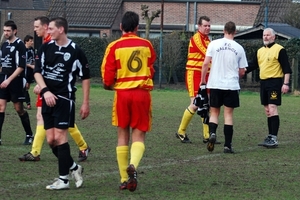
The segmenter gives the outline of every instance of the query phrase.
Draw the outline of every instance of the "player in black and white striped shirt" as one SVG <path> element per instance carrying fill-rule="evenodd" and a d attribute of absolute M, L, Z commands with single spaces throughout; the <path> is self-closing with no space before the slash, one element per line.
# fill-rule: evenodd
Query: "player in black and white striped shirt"
<path fill-rule="evenodd" d="M 32 144 L 33 139 L 33 135 L 32 130 L 30 124 L 29 116 L 26 110 L 24 110 L 23 103 L 25 101 L 23 81 L 24 75 L 24 70 L 26 63 L 26 49 L 24 43 L 20 39 L 16 37 L 17 27 L 13 20 L 9 20 L 4 23 L 3 31 L 4 37 L 8 40 L 2 44 L 1 49 L 1 64 L 2 66 L 0 74 L 0 145 L 1 143 L 1 132 L 4 120 L 6 107 L 6 102 L 12 101 L 15 109 L 20 117 L 23 127 L 26 133 L 24 144 L 28 145 Z"/>

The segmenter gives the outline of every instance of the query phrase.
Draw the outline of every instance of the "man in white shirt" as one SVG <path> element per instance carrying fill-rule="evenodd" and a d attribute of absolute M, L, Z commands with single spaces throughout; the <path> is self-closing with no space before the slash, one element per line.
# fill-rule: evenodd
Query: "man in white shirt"
<path fill-rule="evenodd" d="M 233 112 L 234 108 L 239 107 L 239 93 L 240 87 L 239 82 L 239 78 L 245 74 L 245 69 L 248 65 L 245 52 L 242 46 L 233 40 L 236 32 L 236 27 L 235 23 L 230 21 L 225 24 L 224 31 L 224 37 L 213 41 L 208 46 L 205 59 L 203 65 L 201 77 L 201 85 L 207 84 L 206 86 L 210 91 L 210 110 L 209 131 L 210 135 L 207 147 L 208 151 L 213 151 L 216 138 L 216 131 L 218 124 L 218 118 L 220 113 L 220 109 L 224 104 L 224 137 L 225 135 L 224 153 L 234 153 L 231 145 L 233 134 Z M 205 77 L 210 63 L 211 62 L 210 75 L 206 84 Z"/>

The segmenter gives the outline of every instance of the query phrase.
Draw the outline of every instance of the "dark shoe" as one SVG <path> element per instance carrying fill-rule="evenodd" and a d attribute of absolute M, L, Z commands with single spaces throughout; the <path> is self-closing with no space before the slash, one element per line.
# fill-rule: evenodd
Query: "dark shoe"
<path fill-rule="evenodd" d="M 191 142 L 186 134 L 184 135 L 178 134 L 180 133 L 175 133 L 176 137 L 180 139 L 182 143 L 191 143 Z"/>
<path fill-rule="evenodd" d="M 29 135 L 27 135 L 23 144 L 26 145 L 31 145 L 33 141 L 34 137 Z"/>
<path fill-rule="evenodd" d="M 277 137 L 273 135 L 270 135 L 266 137 L 263 143 L 263 146 L 269 148 L 276 148 L 278 145 Z"/>
<path fill-rule="evenodd" d="M 209 140 L 209 138 L 205 139 L 203 139 L 203 143 L 206 144 Z M 221 144 L 221 142 L 217 141 L 215 141 L 215 144 Z"/>
<path fill-rule="evenodd" d="M 36 156 L 34 156 L 29 152 L 20 157 L 19 158 L 20 161 L 40 161 L 40 156 L 39 155 L 35 157 Z"/>
<path fill-rule="evenodd" d="M 203 139 L 203 143 L 205 144 L 208 143 L 209 139 L 210 138 L 205 138 L 207 139 Z"/>
<path fill-rule="evenodd" d="M 126 190 L 127 188 L 127 182 L 126 181 L 122 183 L 121 183 L 119 187 L 120 190 Z"/>
<path fill-rule="evenodd" d="M 78 162 L 82 162 L 86 160 L 88 157 L 89 152 L 90 154 L 91 149 L 89 146 L 87 149 L 80 151 L 79 150 L 79 155 Z"/>
<path fill-rule="evenodd" d="M 137 186 L 137 173 L 135 169 L 134 165 L 130 164 L 127 169 L 128 178 L 127 185 L 127 189 L 132 192 L 136 190 Z"/>
<path fill-rule="evenodd" d="M 210 133 L 209 142 L 208 140 L 207 147 L 208 151 L 212 152 L 214 149 L 214 145 L 216 141 L 216 134 L 214 133 Z"/>
<path fill-rule="evenodd" d="M 233 148 L 232 150 L 232 146 L 231 148 L 225 146 L 224 149 L 224 153 L 234 153 Z"/>

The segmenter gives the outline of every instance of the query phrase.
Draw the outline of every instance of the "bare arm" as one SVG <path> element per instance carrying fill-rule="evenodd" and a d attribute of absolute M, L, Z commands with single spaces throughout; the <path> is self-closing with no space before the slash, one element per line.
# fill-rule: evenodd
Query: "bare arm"
<path fill-rule="evenodd" d="M 284 84 L 283 84 L 281 89 L 282 91 L 282 93 L 288 93 L 289 89 L 289 85 L 290 75 L 291 74 L 287 73 L 284 75 Z"/>
<path fill-rule="evenodd" d="M 37 83 L 41 89 L 40 92 L 40 94 L 44 99 L 46 103 L 49 107 L 54 107 L 56 105 L 56 101 L 57 97 L 50 91 L 48 90 L 44 90 L 47 89 L 47 85 L 46 85 L 44 80 L 41 74 L 39 73 L 35 73 L 34 76 Z"/>
<path fill-rule="evenodd" d="M 26 64 L 26 66 L 32 69 L 34 69 L 34 64 Z"/>
<path fill-rule="evenodd" d="M 241 78 L 245 75 L 246 69 L 247 68 L 239 68 L 239 77 Z"/>
<path fill-rule="evenodd" d="M 90 88 L 90 79 L 86 79 L 82 80 L 83 99 L 83 101 L 80 111 L 81 118 L 84 119 L 88 117 L 90 112 L 89 100 Z"/>
<path fill-rule="evenodd" d="M 1 88 L 5 88 L 10 84 L 13 79 L 14 79 L 23 72 L 24 69 L 20 67 L 17 67 L 17 68 L 12 75 L 8 77 L 5 81 L 2 82 L 0 86 Z"/>
<path fill-rule="evenodd" d="M 202 66 L 201 80 L 200 85 L 206 84 L 206 77 L 205 79 L 208 69 L 209 65 L 211 62 L 212 57 L 206 56 Z"/>

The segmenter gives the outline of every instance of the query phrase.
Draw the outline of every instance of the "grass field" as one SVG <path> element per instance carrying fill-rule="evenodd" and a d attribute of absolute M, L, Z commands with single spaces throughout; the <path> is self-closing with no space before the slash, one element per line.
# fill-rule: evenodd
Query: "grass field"
<path fill-rule="evenodd" d="M 85 120 L 80 120 L 77 111 L 77 123 L 85 139 L 92 149 L 87 161 L 80 164 L 85 168 L 84 175 L 85 182 L 82 188 L 76 189 L 72 179 L 70 183 L 70 190 L 60 191 L 46 191 L 45 186 L 51 183 L 58 174 L 57 161 L 45 141 L 40 162 L 18 162 L 18 157 L 29 151 L 32 147 L 22 145 L 25 136 L 19 119 L 11 103 L 8 103 L 2 134 L 2 142 L 0 158 L 0 199 L 60 199 L 64 200 L 85 199 L 173 199 L 220 199 L 224 200 L 241 199 L 271 199 L 300 199 L 299 189 L 300 185 L 299 146 L 300 114 L 299 97 L 290 95 L 283 95 L 283 104 L 279 109 L 281 123 L 279 133 L 279 147 L 275 149 L 267 149 L 256 145 L 267 135 L 267 121 L 262 107 L 259 102 L 259 97 L 258 93 L 242 91 L 240 96 L 241 106 L 235 110 L 233 146 L 236 152 L 235 154 L 223 154 L 223 145 L 217 145 L 212 153 L 208 152 L 202 141 L 202 127 L 199 116 L 195 115 L 190 124 L 187 131 L 192 144 L 182 144 L 175 136 L 184 110 L 190 101 L 185 90 L 157 89 L 152 92 L 153 100 L 153 130 L 147 134 L 146 151 L 138 169 L 138 187 L 135 192 L 123 191 L 118 191 L 119 179 L 115 150 L 117 138 L 116 128 L 111 125 L 111 109 L 113 98 L 113 92 L 104 90 L 99 86 L 92 86 L 91 91 L 91 115 Z M 218 140 L 224 142 L 223 131 L 223 117 L 221 116 L 217 132 Z M 78 154 L 78 149 L 70 137 L 71 151 L 74 159 L 77 160 Z M 35 130 L 35 107 L 29 111 L 34 132 Z M 81 102 L 81 87 L 77 93 L 77 109 Z M 35 96 L 31 95 L 34 103 Z"/>

